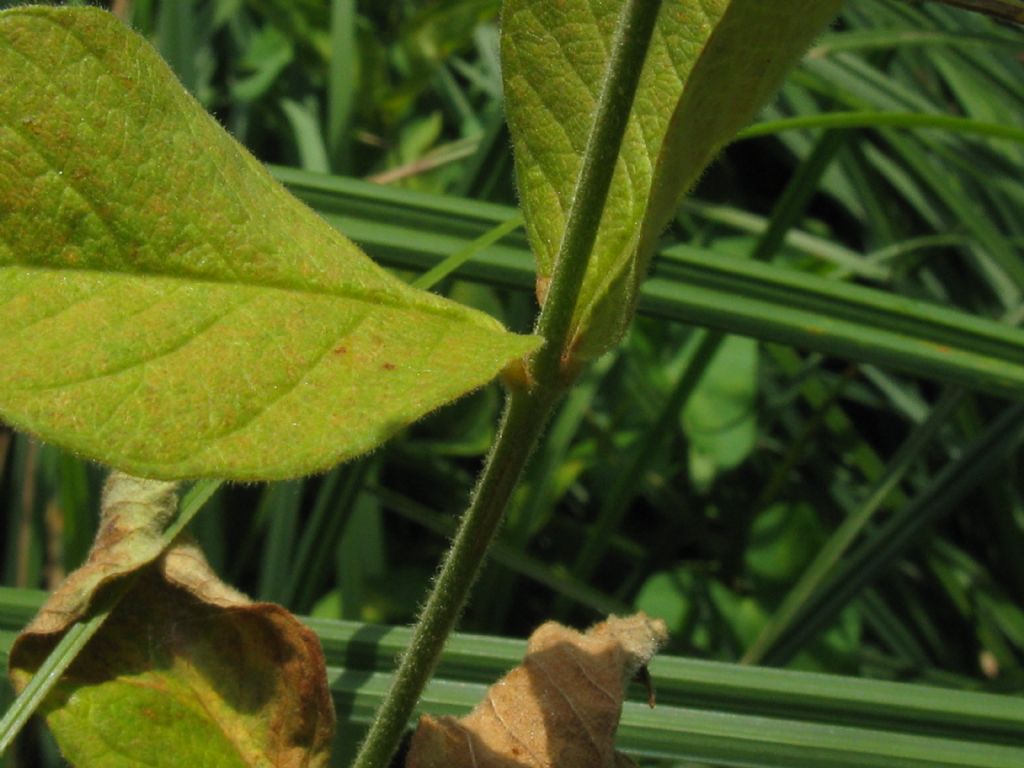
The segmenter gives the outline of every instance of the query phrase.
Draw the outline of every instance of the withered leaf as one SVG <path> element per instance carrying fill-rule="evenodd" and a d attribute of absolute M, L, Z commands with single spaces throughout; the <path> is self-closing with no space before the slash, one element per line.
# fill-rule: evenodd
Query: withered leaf
<path fill-rule="evenodd" d="M 185 766 L 309 768 L 326 765 L 334 722 L 323 655 L 316 635 L 280 606 L 253 602 L 216 578 L 195 544 L 181 539 L 160 557 L 157 543 L 175 502 L 172 485 L 114 474 L 105 489 L 100 533 L 85 566 L 70 575 L 13 645 L 10 664 L 15 687 L 21 690 L 67 628 L 84 614 L 102 586 L 115 577 L 135 572 L 133 585 L 40 708 L 68 761 L 79 768 L 130 768 L 136 766 Z"/>
<path fill-rule="evenodd" d="M 583 634 L 549 621 L 532 634 L 523 663 L 489 689 L 486 698 L 463 719 L 422 716 L 407 757 L 406 768 L 624 768 L 635 764 L 614 749 L 614 739 L 628 682 L 646 665 L 668 637 L 665 623 L 640 614 L 629 617 L 612 617 Z"/>

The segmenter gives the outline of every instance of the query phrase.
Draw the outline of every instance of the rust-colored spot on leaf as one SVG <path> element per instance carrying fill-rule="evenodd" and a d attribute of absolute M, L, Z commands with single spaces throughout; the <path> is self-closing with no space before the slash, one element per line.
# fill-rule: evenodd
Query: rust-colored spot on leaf
<path fill-rule="evenodd" d="M 538 276 L 535 283 L 535 293 L 538 303 L 542 306 L 544 305 L 550 284 L 551 280 L 550 276 Z"/>
<path fill-rule="evenodd" d="M 392 363 L 388 362 L 386 362 L 381 365 L 382 369 L 386 370 L 391 371 L 396 369 L 396 365 Z"/>
<path fill-rule="evenodd" d="M 532 634 L 523 663 L 490 688 L 484 700 L 463 719 L 422 717 L 407 757 L 406 768 L 620 768 L 634 763 L 614 750 L 614 738 L 625 692 L 632 677 L 649 662 L 668 637 L 664 623 L 641 614 L 629 617 L 612 617 L 583 634 L 549 621 Z"/>
<path fill-rule="evenodd" d="M 336 355 L 340 355 L 348 353 L 347 347 L 343 346 L 339 346 L 333 349 L 333 353 Z"/>

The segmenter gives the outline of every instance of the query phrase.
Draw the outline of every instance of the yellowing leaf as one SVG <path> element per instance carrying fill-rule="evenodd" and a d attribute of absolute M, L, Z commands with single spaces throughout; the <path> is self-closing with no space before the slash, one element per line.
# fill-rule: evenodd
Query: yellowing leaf
<path fill-rule="evenodd" d="M 100 588 L 114 577 L 137 572 L 131 588 L 44 702 L 41 709 L 67 760 L 82 768 L 124 768 L 162 766 L 313 768 L 326 765 L 334 721 L 323 656 L 316 635 L 280 606 L 252 602 L 217 579 L 194 544 L 179 542 L 153 563 L 168 510 L 173 510 L 174 498 L 170 484 L 113 475 L 105 491 L 101 531 L 86 564 L 68 577 L 13 646 L 10 663 L 15 686 L 22 689 L 70 624 L 85 614 Z"/>
<path fill-rule="evenodd" d="M 609 768 L 632 765 L 632 761 L 614 750 L 614 737 L 628 683 L 667 640 L 665 624 L 641 614 L 629 617 L 612 617 L 582 634 L 550 621 L 532 634 L 523 663 L 489 689 L 486 699 L 463 719 L 422 717 L 407 755 L 406 768 Z"/>
<path fill-rule="evenodd" d="M 206 476 L 270 480 L 317 471 L 378 444 L 406 423 L 488 381 L 508 363 L 535 347 L 535 340 L 508 334 L 490 317 L 407 286 L 372 263 L 360 250 L 293 198 L 186 93 L 151 47 L 111 15 L 97 10 L 34 7 L 0 13 L 0 202 L 0 416 L 17 427 L 135 474 L 166 478 Z"/>
<path fill-rule="evenodd" d="M 572 353 L 583 360 L 599 355 L 619 341 L 632 317 L 639 287 L 658 237 L 679 201 L 720 147 L 748 122 L 780 83 L 783 74 L 838 11 L 839 0 L 664 0 L 623 140 L 595 246 L 574 315 Z M 625 0 L 506 0 L 503 10 L 502 58 L 508 120 L 516 155 L 516 173 L 526 225 L 538 267 L 538 292 L 542 300 L 558 253 L 608 61 L 612 38 Z"/>

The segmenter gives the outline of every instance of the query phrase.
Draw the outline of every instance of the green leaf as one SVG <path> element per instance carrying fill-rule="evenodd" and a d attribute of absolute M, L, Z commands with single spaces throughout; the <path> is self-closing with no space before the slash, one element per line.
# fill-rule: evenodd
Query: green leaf
<path fill-rule="evenodd" d="M 698 485 L 706 486 L 718 471 L 735 467 L 742 462 L 754 447 L 757 435 L 757 417 L 756 410 L 758 346 L 754 340 L 736 336 L 727 337 L 712 359 L 702 379 L 687 402 L 682 414 L 682 425 L 689 442 L 691 476 Z"/>
<path fill-rule="evenodd" d="M 777 87 L 788 68 L 838 11 L 840 0 L 731 0 L 667 0 L 663 5 L 636 96 L 598 234 L 573 321 L 572 353 L 583 359 L 601 354 L 620 339 L 632 317 L 640 284 L 657 238 L 679 201 L 720 147 L 748 122 Z M 620 0 L 568 0 L 556 4 L 539 0 L 507 0 L 503 13 L 503 72 L 509 125 L 516 153 L 516 171 L 527 228 L 538 266 L 537 294 L 543 299 L 553 270 L 609 55 L 609 48 L 621 4 Z"/>
<path fill-rule="evenodd" d="M 747 573 L 756 580 L 761 580 L 778 585 L 784 585 L 795 580 L 811 561 L 824 542 L 825 536 L 815 510 L 807 503 L 777 503 L 758 513 L 753 521 L 749 535 L 750 543 L 743 555 Z"/>
<path fill-rule="evenodd" d="M 507 363 L 533 348 L 536 340 L 507 334 L 492 318 L 408 287 L 388 274 L 286 192 L 185 93 L 149 45 L 110 15 L 93 9 L 27 8 L 0 14 L 0 70 L 16 74 L 0 93 L 0 360 L 0 415 L 12 425 L 133 473 L 158 477 L 281 478 L 316 471 L 371 448 L 414 419 L 488 381 Z"/>
<path fill-rule="evenodd" d="M 12 679 L 22 689 L 62 635 L 102 599 L 100 590 L 118 576 L 137 572 L 136 579 L 106 621 L 40 707 L 69 762 L 81 768 L 116 768 L 188 765 L 275 768 L 326 766 L 334 721 L 323 654 L 315 634 L 280 606 L 251 602 L 217 579 L 194 543 L 178 542 L 153 564 L 151 559 L 161 551 L 163 527 L 176 506 L 171 483 L 145 481 L 114 473 L 105 490 L 100 533 L 86 564 L 68 577 L 16 641 L 11 651 Z"/>

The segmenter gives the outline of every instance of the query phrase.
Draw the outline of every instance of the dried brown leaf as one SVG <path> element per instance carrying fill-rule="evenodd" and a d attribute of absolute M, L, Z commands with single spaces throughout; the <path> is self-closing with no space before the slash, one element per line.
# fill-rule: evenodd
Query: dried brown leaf
<path fill-rule="evenodd" d="M 484 700 L 463 719 L 422 717 L 407 756 L 406 768 L 627 768 L 634 763 L 614 750 L 614 739 L 628 682 L 646 665 L 668 637 L 664 623 L 640 614 L 629 617 L 612 617 L 582 634 L 550 621 L 532 634 L 523 663 L 490 688 Z"/>
<path fill-rule="evenodd" d="M 133 572 L 134 583 L 95 637 L 68 670 L 41 708 L 67 759 L 80 768 L 125 768 L 129 766 L 178 765 L 284 768 L 311 768 L 326 765 L 334 722 L 323 655 L 316 635 L 280 606 L 253 602 L 217 578 L 194 543 L 181 540 L 160 557 L 160 537 L 176 506 L 172 485 L 114 474 L 104 491 L 102 527 L 86 564 L 67 579 L 15 643 L 11 655 L 11 675 L 18 689 L 24 686 L 69 626 L 84 615 L 105 583 Z"/>

